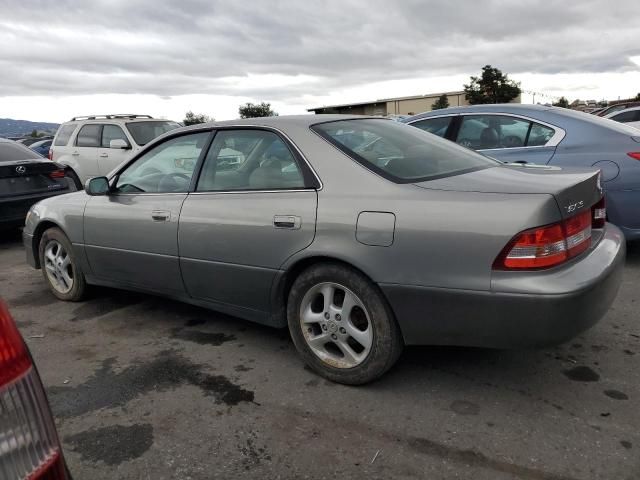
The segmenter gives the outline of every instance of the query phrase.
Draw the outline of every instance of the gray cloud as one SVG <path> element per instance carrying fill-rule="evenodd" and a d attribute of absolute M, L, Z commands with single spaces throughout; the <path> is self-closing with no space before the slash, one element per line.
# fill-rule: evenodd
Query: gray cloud
<path fill-rule="evenodd" d="M 0 0 L 0 96 L 23 95 L 56 95 L 104 93 L 150 93 L 164 98 L 184 94 L 242 95 L 271 100 L 294 101 L 304 95 L 322 95 L 334 88 L 355 86 L 375 81 L 457 74 L 476 74 L 482 65 L 490 63 L 515 76 L 519 73 L 588 73 L 639 70 L 629 57 L 640 54 L 636 21 L 640 14 L 640 3 L 636 0 L 566 2 L 557 0 L 517 2 L 507 0 L 426 2 L 422 1 L 347 0 L 304 2 L 294 0 L 256 1 L 183 0 L 171 3 L 154 0 L 107 0 L 86 2 L 67 0 Z M 317 79 L 284 88 L 270 84 L 239 87 L 228 79 L 250 74 L 306 75 Z"/>

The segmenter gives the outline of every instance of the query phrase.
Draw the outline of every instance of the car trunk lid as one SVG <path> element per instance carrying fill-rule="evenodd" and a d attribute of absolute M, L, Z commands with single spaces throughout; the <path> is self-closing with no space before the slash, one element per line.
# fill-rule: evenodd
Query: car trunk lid
<path fill-rule="evenodd" d="M 602 190 L 600 184 L 599 171 L 592 169 L 563 169 L 558 167 L 539 165 L 506 164 L 505 165 L 418 183 L 414 184 L 422 188 L 438 190 L 489 193 L 524 194 L 544 194 L 553 195 L 559 205 L 563 218 L 568 218 L 585 208 L 591 208 L 602 196 Z"/>
<path fill-rule="evenodd" d="M 23 160 L 0 162 L 0 197 L 23 195 L 42 192 L 63 190 L 69 187 L 63 172 L 58 164 L 47 160 L 31 159 Z"/>

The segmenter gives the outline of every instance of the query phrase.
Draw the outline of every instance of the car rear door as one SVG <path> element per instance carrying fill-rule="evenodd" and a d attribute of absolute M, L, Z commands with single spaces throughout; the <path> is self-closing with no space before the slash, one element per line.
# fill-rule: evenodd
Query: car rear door
<path fill-rule="evenodd" d="M 83 182 L 92 177 L 100 175 L 97 158 L 97 150 L 101 143 L 102 124 L 85 124 L 79 129 L 73 146 L 71 150 L 71 158 L 69 164 L 80 177 Z"/>
<path fill-rule="evenodd" d="M 524 118 L 513 115 L 483 113 L 485 114 L 462 115 L 459 128 L 455 138 L 456 142 L 486 155 L 508 163 L 520 162 L 524 163 L 545 164 L 552 158 L 556 148 L 559 129 Z"/>
<path fill-rule="evenodd" d="M 181 212 L 178 235 L 181 269 L 187 291 L 194 298 L 241 309 L 242 316 L 259 320 L 270 311 L 270 290 L 278 270 L 288 257 L 310 245 L 315 235 L 318 180 L 304 160 L 291 144 L 274 131 L 244 128 L 219 130 L 216 135 L 202 166 L 195 192 L 188 195 Z"/>
<path fill-rule="evenodd" d="M 191 184 L 194 168 L 210 136 L 210 132 L 198 132 L 172 137 L 148 150 L 127 166 L 112 182 L 112 191 L 102 196 L 93 196 L 86 204 L 84 216 L 85 247 L 92 274 L 97 280 L 118 286 L 132 287 L 177 296 L 185 294 L 178 259 L 178 222 L 181 208 Z"/>
<path fill-rule="evenodd" d="M 100 149 L 98 147 L 98 156 L 97 158 L 100 175 L 106 175 L 128 159 L 131 155 L 131 142 L 121 127 L 116 124 L 104 124 L 102 129 Z M 128 148 L 110 148 L 110 141 L 117 139 L 123 140 L 127 144 Z"/>

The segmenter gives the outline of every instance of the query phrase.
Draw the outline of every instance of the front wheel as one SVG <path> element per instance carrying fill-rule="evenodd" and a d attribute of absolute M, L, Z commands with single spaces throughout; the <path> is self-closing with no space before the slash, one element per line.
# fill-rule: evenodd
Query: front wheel
<path fill-rule="evenodd" d="M 45 231 L 40 241 L 39 248 L 40 265 L 45 279 L 52 293 L 59 299 L 69 301 L 79 301 L 85 296 L 86 284 L 83 273 L 74 257 L 71 243 L 63 232 L 59 229 L 54 227 Z"/>
<path fill-rule="evenodd" d="M 361 273 L 340 264 L 318 264 L 307 269 L 294 281 L 288 297 L 287 314 L 289 327 L 294 344 L 306 363 L 319 374 L 335 382 L 355 385 L 370 382 L 385 373 L 396 361 L 402 350 L 403 344 L 400 331 L 386 302 L 378 288 Z"/>

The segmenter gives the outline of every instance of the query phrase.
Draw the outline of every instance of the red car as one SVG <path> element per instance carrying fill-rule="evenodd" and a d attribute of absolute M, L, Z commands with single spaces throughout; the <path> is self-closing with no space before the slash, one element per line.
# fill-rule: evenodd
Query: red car
<path fill-rule="evenodd" d="M 4 480 L 70 480 L 55 426 L 44 390 L 39 375 L 28 350 L 5 304 L 0 299 L 0 478 Z"/>

